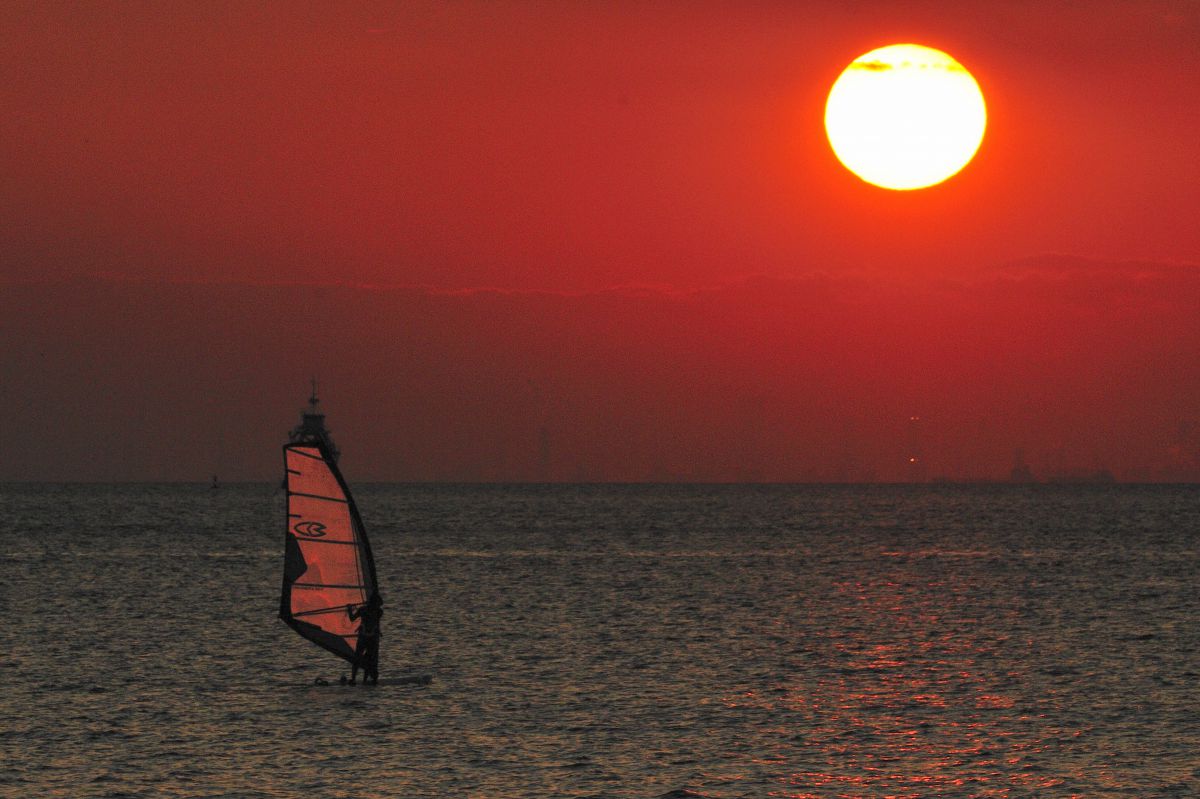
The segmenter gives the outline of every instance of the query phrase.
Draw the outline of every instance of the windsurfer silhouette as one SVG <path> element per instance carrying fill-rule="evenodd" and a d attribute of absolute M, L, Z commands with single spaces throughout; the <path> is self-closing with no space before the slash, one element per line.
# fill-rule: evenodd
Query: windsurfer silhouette
<path fill-rule="evenodd" d="M 361 666 L 364 674 L 364 685 L 369 680 L 374 684 L 378 682 L 378 659 L 380 636 L 380 621 L 383 613 L 381 597 L 377 591 L 370 596 L 367 604 L 362 606 L 347 605 L 346 609 L 351 621 L 361 619 L 352 670 L 350 684 L 355 684 L 358 670 Z"/>

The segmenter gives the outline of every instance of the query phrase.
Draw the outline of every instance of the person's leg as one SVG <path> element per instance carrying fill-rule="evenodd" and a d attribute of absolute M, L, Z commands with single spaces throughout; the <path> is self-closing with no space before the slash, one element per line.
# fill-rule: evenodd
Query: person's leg
<path fill-rule="evenodd" d="M 363 638 L 360 636 L 356 644 L 354 656 L 352 663 L 352 672 L 350 684 L 356 684 L 357 674 L 361 664 L 363 667 L 365 682 L 366 676 L 366 667 L 363 659 L 366 652 L 366 647 Z"/>
<path fill-rule="evenodd" d="M 367 666 L 364 670 L 364 681 L 368 673 L 367 668 L 374 684 L 378 684 L 378 667 L 379 639 L 376 637 L 371 641 L 367 655 Z"/>

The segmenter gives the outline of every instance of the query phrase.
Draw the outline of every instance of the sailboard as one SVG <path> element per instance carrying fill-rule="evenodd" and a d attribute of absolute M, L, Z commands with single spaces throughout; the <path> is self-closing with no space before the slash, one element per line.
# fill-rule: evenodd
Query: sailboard
<path fill-rule="evenodd" d="M 304 638 L 353 664 L 359 624 L 348 616 L 347 605 L 360 609 L 377 589 L 375 566 L 368 538 L 351 493 L 336 464 L 336 454 L 324 439 L 315 436 L 293 441 L 283 446 L 287 503 L 284 567 L 280 612 L 281 619 Z"/>

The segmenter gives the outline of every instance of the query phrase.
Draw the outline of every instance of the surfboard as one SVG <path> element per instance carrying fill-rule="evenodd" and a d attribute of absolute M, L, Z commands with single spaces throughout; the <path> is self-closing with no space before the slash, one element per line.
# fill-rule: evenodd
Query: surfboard
<path fill-rule="evenodd" d="M 431 674 L 411 674 L 387 678 L 380 678 L 378 683 L 365 683 L 360 680 L 357 684 L 352 684 L 343 676 L 337 680 L 326 680 L 322 678 L 317 678 L 314 683 L 317 687 L 345 687 L 349 688 L 360 687 L 424 686 L 430 685 L 433 679 Z"/>

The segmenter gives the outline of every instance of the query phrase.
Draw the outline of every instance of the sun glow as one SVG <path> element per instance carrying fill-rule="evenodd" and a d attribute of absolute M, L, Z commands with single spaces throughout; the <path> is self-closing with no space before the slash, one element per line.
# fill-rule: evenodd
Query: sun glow
<path fill-rule="evenodd" d="M 954 58 L 939 50 L 915 44 L 899 44 L 877 49 L 858 57 L 844 70 L 831 89 L 826 106 L 825 126 L 833 151 L 844 166 L 868 183 L 894 190 L 919 189 L 941 183 L 961 170 L 974 156 L 982 141 L 987 120 L 983 95 L 975 79 Z"/>

